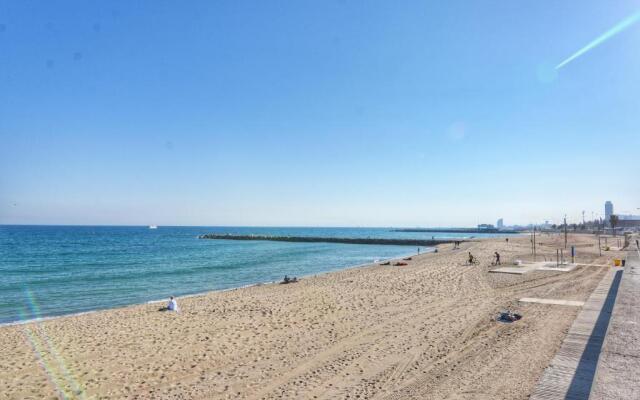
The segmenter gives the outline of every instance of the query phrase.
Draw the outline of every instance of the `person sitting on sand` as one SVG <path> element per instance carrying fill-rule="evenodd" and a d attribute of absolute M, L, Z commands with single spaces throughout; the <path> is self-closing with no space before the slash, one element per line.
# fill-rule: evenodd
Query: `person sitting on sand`
<path fill-rule="evenodd" d="M 176 299 L 175 299 L 173 295 L 172 297 L 171 295 L 170 300 L 167 306 L 167 310 L 169 311 L 173 311 L 178 312 L 179 310 Z"/>
<path fill-rule="evenodd" d="M 469 252 L 468 255 L 469 256 L 468 261 L 469 264 L 473 264 L 475 260 L 475 259 L 471 252 Z"/>
<path fill-rule="evenodd" d="M 501 265 L 500 256 L 500 255 L 497 251 L 493 254 L 495 254 L 495 265 Z"/>

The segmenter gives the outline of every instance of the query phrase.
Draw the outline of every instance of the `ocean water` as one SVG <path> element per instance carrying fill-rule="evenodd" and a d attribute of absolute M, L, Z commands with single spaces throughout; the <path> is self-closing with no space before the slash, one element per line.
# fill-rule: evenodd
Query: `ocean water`
<path fill-rule="evenodd" d="M 83 226 L 0 226 L 0 324 L 110 308 L 166 298 L 171 295 L 179 296 L 279 280 L 285 275 L 301 277 L 415 253 L 418 248 L 411 246 L 363 245 L 323 243 L 294 243 L 259 241 L 204 240 L 196 236 L 206 233 L 264 234 L 275 235 L 345 237 L 420 238 L 441 238 L 452 234 L 421 232 L 394 232 L 386 228 L 279 228 L 249 227 L 161 227 L 154 230 L 144 227 Z"/>

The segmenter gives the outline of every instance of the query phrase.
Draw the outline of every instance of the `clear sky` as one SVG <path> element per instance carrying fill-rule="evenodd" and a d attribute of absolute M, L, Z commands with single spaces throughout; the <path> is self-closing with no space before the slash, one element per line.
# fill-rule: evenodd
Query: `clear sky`
<path fill-rule="evenodd" d="M 640 8 L 640 1 L 553 0 L 313 1 L 36 1 L 0 0 L 0 223 L 85 224 L 381 226 L 461 226 L 504 219 L 506 224 L 549 221 L 558 222 L 566 212 L 576 222 L 582 210 L 603 214 L 604 200 L 613 200 L 617 212 L 638 212 L 640 205 L 638 154 L 640 150 L 640 23 L 630 27 L 555 71 L 554 67 Z"/>

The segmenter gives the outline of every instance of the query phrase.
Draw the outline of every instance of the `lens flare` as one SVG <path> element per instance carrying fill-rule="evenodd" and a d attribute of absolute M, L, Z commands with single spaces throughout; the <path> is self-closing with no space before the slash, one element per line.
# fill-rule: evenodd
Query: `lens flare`
<path fill-rule="evenodd" d="M 575 59 L 594 48 L 616 35 L 620 33 L 634 24 L 640 20 L 640 11 L 639 11 L 621 21 L 612 28 L 594 40 L 562 62 L 555 67 L 556 71 Z"/>
<path fill-rule="evenodd" d="M 84 391 L 66 364 L 64 359 L 60 354 L 48 336 L 43 325 L 33 324 L 24 324 L 24 334 L 45 373 L 46 377 L 54 388 L 61 399 L 85 399 Z M 24 308 L 21 312 L 21 320 L 37 319 L 41 317 L 40 307 L 30 289 L 26 289 L 25 293 L 28 309 Z"/>

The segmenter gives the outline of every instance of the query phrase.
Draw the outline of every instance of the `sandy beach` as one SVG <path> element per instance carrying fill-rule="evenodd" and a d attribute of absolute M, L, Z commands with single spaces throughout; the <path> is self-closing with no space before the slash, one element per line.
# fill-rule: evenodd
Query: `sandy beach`
<path fill-rule="evenodd" d="M 537 271 L 524 275 L 493 274 L 488 272 L 494 251 L 501 253 L 503 264 L 512 264 L 515 259 L 532 260 L 529 236 L 468 241 L 455 250 L 452 245 L 440 245 L 437 252 L 412 257 L 407 266 L 367 266 L 305 278 L 298 283 L 286 285 L 270 284 L 179 299 L 181 313 L 158 312 L 159 304 L 147 304 L 0 328 L 0 399 L 107 398 L 170 399 L 526 399 L 556 351 L 580 307 L 519 303 L 518 298 L 529 297 L 585 301 L 609 267 L 581 265 L 571 272 Z M 578 262 L 586 264 L 609 264 L 620 253 L 610 250 L 599 257 L 594 235 L 569 235 L 569 243 L 577 246 Z M 538 260 L 550 259 L 564 243 L 560 235 L 543 235 L 538 238 Z M 493 319 L 502 308 L 521 311 L 523 319 L 511 324 L 500 324 Z M 465 266 L 468 250 L 480 259 L 480 266 Z"/>

